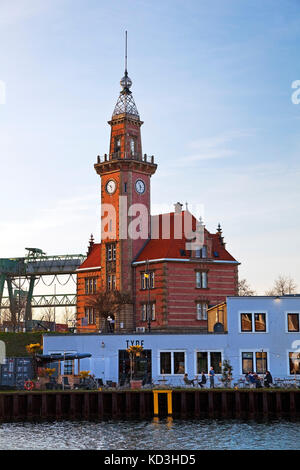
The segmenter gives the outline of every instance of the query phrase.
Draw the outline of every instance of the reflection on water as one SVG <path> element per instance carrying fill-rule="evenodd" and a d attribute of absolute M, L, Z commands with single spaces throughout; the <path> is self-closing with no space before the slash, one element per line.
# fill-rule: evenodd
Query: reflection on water
<path fill-rule="evenodd" d="M 286 420 L 252 421 L 203 419 L 204 420 L 175 420 L 171 418 L 163 419 L 156 418 L 151 421 L 124 421 L 81 422 L 71 421 L 36 423 L 0 423 L 0 450 L 9 449 L 92 449 L 113 450 L 138 449 L 145 450 L 185 450 L 208 449 L 300 449 L 300 423 Z"/>

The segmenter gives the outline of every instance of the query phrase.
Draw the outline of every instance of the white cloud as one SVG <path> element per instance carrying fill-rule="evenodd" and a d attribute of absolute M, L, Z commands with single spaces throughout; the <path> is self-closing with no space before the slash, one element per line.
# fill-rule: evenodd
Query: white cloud
<path fill-rule="evenodd" d="M 238 152 L 232 147 L 234 147 L 233 142 L 241 138 L 254 136 L 254 130 L 244 130 L 235 130 L 220 134 L 215 136 L 203 138 L 190 142 L 189 147 L 196 152 L 179 160 L 178 165 L 180 166 L 203 160 L 207 160 L 225 158 L 237 155 Z"/>
<path fill-rule="evenodd" d="M 184 163 L 190 163 L 202 160 L 206 160 L 222 158 L 229 157 L 236 155 L 237 152 L 231 149 L 226 150 L 208 149 L 203 149 L 203 151 L 202 152 L 197 154 L 184 157 Z"/>
<path fill-rule="evenodd" d="M 210 149 L 218 147 L 223 144 L 234 141 L 239 138 L 248 137 L 254 135 L 254 130 L 235 130 L 231 131 L 214 136 L 202 138 L 191 142 L 189 146 L 194 149 Z"/>

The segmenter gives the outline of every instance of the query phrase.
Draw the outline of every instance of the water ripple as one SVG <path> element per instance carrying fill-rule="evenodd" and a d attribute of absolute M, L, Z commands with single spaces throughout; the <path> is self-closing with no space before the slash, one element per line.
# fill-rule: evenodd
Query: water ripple
<path fill-rule="evenodd" d="M 39 423 L 0 423 L 0 450 L 11 449 L 49 450 L 64 449 L 131 450 L 166 450 L 239 449 L 281 449 L 300 450 L 300 428 L 298 423 L 286 420 L 258 421 L 223 420 L 173 420 L 169 418 L 150 421 L 127 420 L 94 422 L 62 421 Z"/>

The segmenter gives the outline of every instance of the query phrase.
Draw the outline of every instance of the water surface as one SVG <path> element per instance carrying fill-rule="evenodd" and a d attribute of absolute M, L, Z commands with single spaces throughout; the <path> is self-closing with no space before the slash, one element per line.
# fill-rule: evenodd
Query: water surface
<path fill-rule="evenodd" d="M 205 419 L 201 420 L 173 420 L 172 418 L 162 419 L 157 418 L 151 421 L 129 420 L 93 422 L 71 421 L 60 421 L 37 423 L 0 423 L 0 450 L 9 449 L 47 449 L 51 450 L 64 449 L 132 450 L 158 450 L 245 449 L 300 449 L 300 422 L 279 419 L 259 422 L 258 421 L 224 420 Z"/>

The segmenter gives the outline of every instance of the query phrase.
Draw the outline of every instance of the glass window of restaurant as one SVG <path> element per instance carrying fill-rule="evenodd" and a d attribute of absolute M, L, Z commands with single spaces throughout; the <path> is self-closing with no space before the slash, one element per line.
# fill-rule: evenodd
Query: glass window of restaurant
<path fill-rule="evenodd" d="M 249 372 L 253 372 L 253 352 L 243 352 L 242 355 L 242 373 L 245 374 Z"/>
<path fill-rule="evenodd" d="M 289 352 L 289 372 L 291 375 L 300 374 L 300 353 L 294 352 Z"/>
<path fill-rule="evenodd" d="M 167 374 L 173 375 L 176 374 L 185 374 L 185 351 L 160 351 L 160 374 L 164 375 Z"/>
<path fill-rule="evenodd" d="M 241 316 L 241 331 L 244 332 L 252 332 L 252 313 L 242 313 Z"/>
<path fill-rule="evenodd" d="M 203 370 L 206 375 L 209 371 L 212 366 L 216 374 L 221 374 L 222 372 L 222 352 L 220 351 L 198 351 L 197 354 L 197 362 L 196 373 L 200 375 Z"/>
<path fill-rule="evenodd" d="M 268 356 L 266 351 L 257 351 L 255 352 L 242 352 L 242 373 L 245 374 L 249 372 L 255 372 L 259 374 L 264 374 L 268 369 L 268 360 L 267 356 Z"/>
<path fill-rule="evenodd" d="M 256 352 L 256 372 L 262 374 L 263 374 L 268 370 L 267 367 L 267 353 L 265 352 Z"/>
<path fill-rule="evenodd" d="M 263 331 L 261 332 L 266 332 L 266 314 L 264 313 L 255 313 L 254 316 L 255 330 L 256 332 Z"/>

